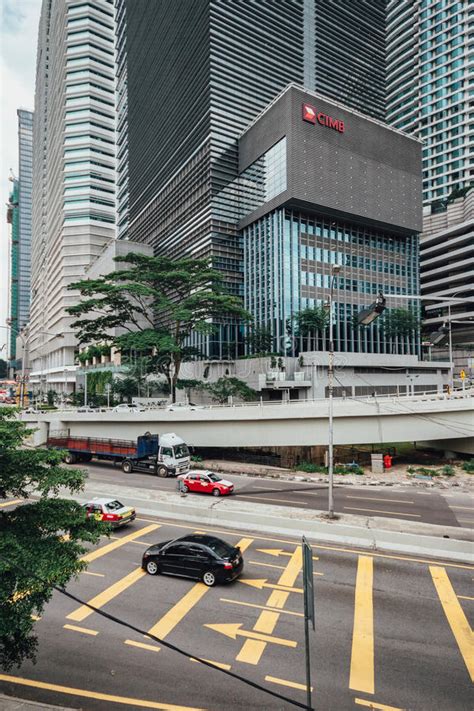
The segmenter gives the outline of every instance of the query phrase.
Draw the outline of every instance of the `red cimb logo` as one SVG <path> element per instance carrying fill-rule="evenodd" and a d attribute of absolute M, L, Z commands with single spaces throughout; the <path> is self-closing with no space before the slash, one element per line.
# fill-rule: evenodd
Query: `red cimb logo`
<path fill-rule="evenodd" d="M 304 103 L 303 102 L 302 109 L 302 114 L 303 120 L 311 123 L 314 124 L 316 123 L 316 112 L 315 108 L 308 104 Z"/>
<path fill-rule="evenodd" d="M 302 103 L 302 114 L 303 120 L 312 124 L 316 124 L 316 122 L 326 127 L 334 129 L 341 133 L 345 132 L 345 125 L 343 120 L 334 118 L 322 112 L 318 112 L 316 108 L 306 103 Z"/>

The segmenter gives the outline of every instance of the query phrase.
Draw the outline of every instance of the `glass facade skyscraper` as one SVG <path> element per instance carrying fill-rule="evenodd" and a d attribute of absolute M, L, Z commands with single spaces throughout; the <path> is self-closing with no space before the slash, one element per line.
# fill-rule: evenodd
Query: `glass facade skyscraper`
<path fill-rule="evenodd" d="M 474 35 L 469 14 L 472 10 L 472 3 L 461 0 L 389 0 L 387 7 L 387 122 L 423 139 L 423 196 L 427 214 L 433 202 L 435 208 L 457 188 L 464 188 L 474 181 L 474 171 L 471 158 L 474 118 L 469 112 L 469 103 L 472 96 L 472 45 Z"/>
<path fill-rule="evenodd" d="M 33 113 L 23 109 L 18 109 L 19 160 L 18 191 L 19 219 L 19 269 L 18 322 L 20 330 L 28 323 L 31 291 L 31 230 L 32 208 L 32 189 Z"/>

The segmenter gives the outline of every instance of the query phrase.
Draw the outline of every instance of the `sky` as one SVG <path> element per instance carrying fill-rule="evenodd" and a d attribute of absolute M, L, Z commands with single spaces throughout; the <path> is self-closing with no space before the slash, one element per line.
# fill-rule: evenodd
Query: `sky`
<path fill-rule="evenodd" d="M 8 283 L 9 229 L 6 222 L 6 206 L 11 186 L 9 179 L 10 170 L 18 175 L 18 157 L 17 108 L 34 109 L 34 92 L 37 36 L 41 5 L 41 0 L 0 0 L 1 17 L 0 32 L 0 103 L 1 109 L 0 168 L 1 203 L 0 226 L 0 326 L 4 326 L 8 313 Z M 6 341 L 7 331 L 0 327 L 0 349 Z M 5 352 L 0 350 L 0 358 Z"/>

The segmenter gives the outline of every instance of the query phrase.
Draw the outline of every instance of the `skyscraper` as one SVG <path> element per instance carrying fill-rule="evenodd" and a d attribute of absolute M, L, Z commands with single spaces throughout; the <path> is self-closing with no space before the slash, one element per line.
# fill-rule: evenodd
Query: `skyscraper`
<path fill-rule="evenodd" d="M 228 290 L 237 294 L 243 294 L 243 264 L 242 241 L 238 228 L 235 180 L 238 174 L 238 138 L 255 117 L 292 81 L 323 92 L 375 117 L 383 116 L 384 79 L 384 2 L 359 0 L 346 8 L 342 3 L 317 0 L 262 0 L 253 3 L 236 0 L 154 0 L 116 0 L 119 110 L 118 123 L 118 204 L 119 236 L 153 245 L 157 254 L 209 256 L 223 274 Z M 327 32 L 338 24 L 346 40 L 336 52 Z M 229 328 L 224 337 L 232 347 L 237 340 L 236 329 Z"/>
<path fill-rule="evenodd" d="M 77 295 L 67 289 L 68 285 L 82 277 L 85 269 L 115 235 L 115 120 L 114 9 L 112 0 L 66 1 L 43 0 L 39 29 L 37 59 L 34 128 L 32 248 L 32 294 L 30 324 L 27 336 L 32 386 L 63 390 L 72 384 L 76 341 L 65 309 L 77 301 Z"/>
<path fill-rule="evenodd" d="M 21 330 L 28 323 L 31 291 L 31 246 L 32 192 L 32 154 L 33 124 L 33 113 L 24 109 L 18 109 L 18 148 L 19 163 L 18 186 L 19 225 L 19 263 L 18 286 L 18 325 Z"/>
<path fill-rule="evenodd" d="M 7 206 L 7 222 L 10 226 L 10 244 L 9 267 L 9 312 L 8 321 L 10 329 L 8 348 L 8 359 L 11 367 L 16 368 L 16 339 L 19 328 L 19 315 L 18 311 L 19 297 L 19 218 L 18 189 L 18 180 L 13 177 L 9 177 L 12 185 Z"/>

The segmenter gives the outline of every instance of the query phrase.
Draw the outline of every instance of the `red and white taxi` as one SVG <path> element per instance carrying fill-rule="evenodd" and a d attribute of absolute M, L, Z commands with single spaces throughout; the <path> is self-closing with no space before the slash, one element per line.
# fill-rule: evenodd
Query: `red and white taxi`
<path fill-rule="evenodd" d="M 233 493 L 234 487 L 233 483 L 224 479 L 217 474 L 207 470 L 192 470 L 185 474 L 181 475 L 177 477 L 181 484 L 181 491 L 186 492 L 190 491 L 195 492 L 212 494 L 213 496 L 228 495 Z"/>
<path fill-rule="evenodd" d="M 88 518 L 92 518 L 110 524 L 114 529 L 125 525 L 136 519 L 136 512 L 134 508 L 126 506 L 116 499 L 110 498 L 95 498 L 84 505 Z"/>

